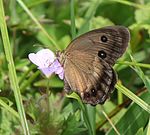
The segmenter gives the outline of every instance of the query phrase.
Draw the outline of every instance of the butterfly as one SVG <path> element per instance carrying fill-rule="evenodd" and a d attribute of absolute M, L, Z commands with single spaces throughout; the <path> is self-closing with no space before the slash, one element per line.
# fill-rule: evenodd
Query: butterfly
<path fill-rule="evenodd" d="M 87 103 L 92 105 L 103 104 L 112 92 L 117 81 L 117 76 L 113 68 L 112 68 L 118 58 L 122 56 L 126 49 L 128 45 L 130 38 L 130 34 L 127 28 L 126 28 L 122 26 L 109 26 L 102 28 L 93 30 L 82 35 L 73 40 L 69 45 L 63 52 L 59 53 L 58 60 L 62 66 L 64 70 L 64 90 L 69 94 L 74 91 L 75 92 L 79 94 L 84 103 Z"/>

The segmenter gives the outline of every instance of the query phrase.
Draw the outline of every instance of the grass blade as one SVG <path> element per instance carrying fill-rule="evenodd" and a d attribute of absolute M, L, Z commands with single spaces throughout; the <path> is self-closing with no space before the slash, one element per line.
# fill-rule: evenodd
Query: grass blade
<path fill-rule="evenodd" d="M 74 92 L 71 94 L 66 96 L 69 98 L 72 98 L 77 100 L 80 106 L 80 108 L 82 111 L 84 120 L 89 132 L 89 135 L 96 135 L 91 131 L 93 131 L 91 126 L 90 123 L 89 118 L 87 112 L 87 108 L 86 107 L 82 102 L 79 96 Z M 94 130 L 94 132 L 95 132 L 95 131 Z"/>
<path fill-rule="evenodd" d="M 148 120 L 149 116 L 149 113 L 142 109 L 141 108 L 141 107 L 134 103 L 132 105 L 131 103 L 127 110 L 125 114 L 119 119 L 115 125 L 115 126 L 118 130 L 121 135 L 135 135 L 139 129 L 140 128 L 145 127 L 143 126 L 147 125 Z M 150 103 L 148 92 L 145 92 L 141 94 L 140 98 L 145 101 L 145 102 Z M 116 135 L 116 133 L 113 128 L 111 128 L 106 135 Z"/>
<path fill-rule="evenodd" d="M 96 10 L 101 2 L 103 0 L 94 0 L 96 1 L 92 1 L 91 5 L 86 13 L 85 17 L 85 21 L 81 27 L 78 33 L 78 35 L 80 35 L 87 31 L 88 29 L 89 31 L 90 26 L 90 22 L 91 18 L 95 15 Z"/>
<path fill-rule="evenodd" d="M 133 58 L 131 54 L 130 53 L 130 57 L 135 66 L 133 67 L 135 68 L 133 68 L 142 80 L 149 91 L 150 93 L 150 79 L 146 76 L 144 74 L 140 67 L 137 65 L 136 66 L 136 62 L 134 58 Z"/>
<path fill-rule="evenodd" d="M 8 105 L 1 99 L 0 100 L 0 105 L 7 110 L 13 115 L 19 119 L 20 119 L 20 117 L 17 112 Z"/>
<path fill-rule="evenodd" d="M 150 64 L 139 63 L 135 63 L 127 61 L 117 61 L 117 64 L 122 64 L 130 66 L 137 66 L 150 69 Z"/>
<path fill-rule="evenodd" d="M 148 128 L 147 131 L 147 135 L 150 135 L 150 116 L 149 118 Z"/>
<path fill-rule="evenodd" d="M 29 130 L 27 122 L 25 115 L 24 109 L 23 106 L 22 99 L 18 83 L 18 81 L 15 68 L 13 58 L 12 56 L 10 44 L 8 35 L 7 26 L 6 26 L 4 10 L 3 6 L 3 2 L 4 1 L 0 0 L 0 23 L 1 21 L 0 25 L 2 36 L 3 43 L 5 52 L 6 58 L 8 62 L 9 76 L 10 81 L 12 88 L 14 92 L 16 102 L 18 110 L 21 120 L 21 122 L 24 132 L 25 135 L 30 135 Z"/>
<path fill-rule="evenodd" d="M 74 8 L 74 0 L 71 0 L 70 4 L 71 12 L 71 30 L 72 38 L 73 40 L 76 36 L 76 28 L 75 21 Z"/>
<path fill-rule="evenodd" d="M 134 102 L 136 103 L 145 110 L 149 113 L 150 113 L 150 106 L 145 102 L 133 93 L 129 90 L 119 83 L 117 83 L 115 87 L 128 97 Z"/>
<path fill-rule="evenodd" d="M 149 7 L 144 5 L 135 3 L 130 1 L 124 0 L 110 0 L 110 1 L 119 3 L 130 6 L 137 8 L 149 8 Z"/>
<path fill-rule="evenodd" d="M 60 50 L 60 48 L 53 39 L 47 32 L 43 27 L 38 21 L 35 17 L 30 11 L 27 7 L 23 2 L 22 0 L 17 0 L 17 1 L 19 4 L 26 12 L 30 17 L 36 24 L 41 30 L 50 41 L 56 48 L 56 49 Z"/>
<path fill-rule="evenodd" d="M 106 112 L 105 112 L 103 107 L 101 106 L 102 113 L 108 121 L 116 133 L 118 135 L 120 135 L 119 131 L 117 129 L 111 120 L 108 116 Z"/>

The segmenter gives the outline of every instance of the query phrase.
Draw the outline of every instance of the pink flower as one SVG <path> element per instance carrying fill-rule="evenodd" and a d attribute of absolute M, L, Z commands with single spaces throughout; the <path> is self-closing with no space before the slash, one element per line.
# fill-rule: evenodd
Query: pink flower
<path fill-rule="evenodd" d="M 54 53 L 51 50 L 47 49 L 43 49 L 41 50 L 36 53 L 30 53 L 28 56 L 30 61 L 36 65 L 37 65 L 39 70 L 41 70 L 44 75 L 46 75 L 46 77 L 50 77 L 53 73 L 58 74 L 59 78 L 62 79 L 63 79 L 64 75 L 64 71 L 63 68 L 56 57 L 55 57 Z"/>

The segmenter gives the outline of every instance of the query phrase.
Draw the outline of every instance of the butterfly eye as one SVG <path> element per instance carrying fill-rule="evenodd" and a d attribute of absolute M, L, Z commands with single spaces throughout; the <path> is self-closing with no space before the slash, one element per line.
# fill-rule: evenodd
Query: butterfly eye
<path fill-rule="evenodd" d="M 92 89 L 91 92 L 92 96 L 96 97 L 97 93 L 98 92 L 94 89 Z"/>
<path fill-rule="evenodd" d="M 106 36 L 102 35 L 104 36 L 101 36 L 101 41 L 103 42 L 107 42 L 107 40 L 108 40 Z"/>
<path fill-rule="evenodd" d="M 106 58 L 106 53 L 102 50 L 98 52 L 98 56 L 103 59 Z"/>

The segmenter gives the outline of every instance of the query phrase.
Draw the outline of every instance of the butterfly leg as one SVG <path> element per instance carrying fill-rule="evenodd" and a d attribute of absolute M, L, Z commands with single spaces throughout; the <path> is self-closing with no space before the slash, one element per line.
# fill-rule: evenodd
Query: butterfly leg
<path fill-rule="evenodd" d="M 66 79 L 64 77 L 64 90 L 65 90 L 67 94 L 71 94 L 72 92 L 72 91 Z"/>

